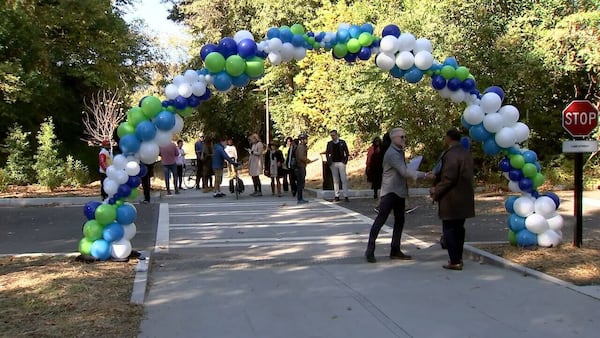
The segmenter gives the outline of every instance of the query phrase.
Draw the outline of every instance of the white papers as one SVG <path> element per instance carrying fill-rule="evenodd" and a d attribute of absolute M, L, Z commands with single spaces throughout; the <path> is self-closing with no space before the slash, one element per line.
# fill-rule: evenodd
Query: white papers
<path fill-rule="evenodd" d="M 419 155 L 408 162 L 410 163 L 407 164 L 407 168 L 414 171 L 418 171 L 418 169 L 422 161 L 423 157 L 424 156 Z"/>

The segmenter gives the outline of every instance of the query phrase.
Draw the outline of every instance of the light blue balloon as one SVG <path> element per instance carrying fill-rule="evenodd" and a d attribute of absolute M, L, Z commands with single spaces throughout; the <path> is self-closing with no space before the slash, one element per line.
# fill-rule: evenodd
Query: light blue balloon
<path fill-rule="evenodd" d="M 423 77 L 423 72 L 419 69 L 415 67 L 413 67 L 407 71 L 404 75 L 405 80 L 410 83 L 418 83 Z"/>
<path fill-rule="evenodd" d="M 508 226 L 513 232 L 518 233 L 524 229 L 526 228 L 526 223 L 525 225 L 526 219 L 513 213 L 509 216 L 507 221 L 508 225 Z"/>
<path fill-rule="evenodd" d="M 523 229 L 517 233 L 517 242 L 518 246 L 524 247 L 528 247 L 537 245 L 537 235 L 533 233 L 526 229 Z"/>
<path fill-rule="evenodd" d="M 153 140 L 156 134 L 156 129 L 155 125 L 151 122 L 147 120 L 139 123 L 136 127 L 135 134 L 137 138 L 143 141 L 148 141 Z"/>
<path fill-rule="evenodd" d="M 507 198 L 505 202 L 505 208 L 507 212 L 513 214 L 514 212 L 514 203 L 518 197 L 516 196 L 511 196 Z"/>
<path fill-rule="evenodd" d="M 138 139 L 136 135 L 132 134 L 129 134 L 122 137 L 119 142 L 119 147 L 124 155 L 134 154 L 138 152 L 141 144 L 139 139 Z"/>
<path fill-rule="evenodd" d="M 134 222 L 136 218 L 137 214 L 136 208 L 129 204 L 124 204 L 117 208 L 117 212 L 116 221 L 117 222 L 121 224 L 130 224 Z"/>
<path fill-rule="evenodd" d="M 124 229 L 122 225 L 118 223 L 114 222 L 104 227 L 103 233 L 103 239 L 110 243 L 111 242 L 117 241 L 123 238 L 124 233 Z M 109 252 L 110 254 L 110 249 Z"/>
<path fill-rule="evenodd" d="M 527 150 L 523 152 L 522 155 L 524 158 L 526 163 L 536 163 L 536 162 L 538 158 L 536 152 L 535 152 L 531 150 Z"/>
<path fill-rule="evenodd" d="M 91 246 L 90 254 L 95 258 L 99 260 L 106 260 L 110 258 L 111 252 L 111 247 L 110 243 L 103 239 L 98 239 L 93 242 Z"/>
<path fill-rule="evenodd" d="M 232 85 L 232 80 L 230 76 L 225 72 L 221 72 L 219 73 L 214 75 L 213 78 L 213 85 L 217 90 L 222 91 L 226 91 L 230 89 Z"/>
<path fill-rule="evenodd" d="M 478 141 L 484 141 L 489 138 L 490 138 L 492 134 L 487 131 L 483 125 L 483 123 L 470 127 L 469 133 L 473 140 Z"/>
<path fill-rule="evenodd" d="M 498 146 L 493 137 L 491 137 L 484 141 L 482 148 L 486 155 L 490 155 L 491 156 L 496 155 L 500 153 L 502 149 L 500 146 Z"/>
<path fill-rule="evenodd" d="M 154 123 L 156 127 L 160 130 L 165 131 L 171 130 L 175 125 L 176 121 L 175 116 L 172 112 L 164 110 L 163 109 L 155 118 Z"/>

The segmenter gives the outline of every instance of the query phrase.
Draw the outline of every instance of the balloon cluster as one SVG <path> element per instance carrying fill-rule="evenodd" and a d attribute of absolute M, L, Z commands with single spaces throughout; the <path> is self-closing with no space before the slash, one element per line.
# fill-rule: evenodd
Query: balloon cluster
<path fill-rule="evenodd" d="M 536 198 L 532 196 L 511 196 L 505 202 L 505 207 L 509 215 L 507 223 L 510 230 L 508 237 L 511 244 L 525 247 L 530 246 L 538 245 L 546 247 L 557 246 L 562 240 L 562 227 L 564 223 L 563 217 L 556 212 L 560 204 L 558 196 L 552 192 L 548 192 L 543 195 Z"/>

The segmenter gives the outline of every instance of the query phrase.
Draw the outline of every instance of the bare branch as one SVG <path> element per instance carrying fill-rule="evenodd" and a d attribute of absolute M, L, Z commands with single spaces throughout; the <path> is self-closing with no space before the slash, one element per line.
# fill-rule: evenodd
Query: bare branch
<path fill-rule="evenodd" d="M 122 105 L 123 103 L 117 89 L 113 92 L 106 90 L 101 90 L 91 96 L 88 102 L 84 97 L 84 105 L 85 111 L 82 112 L 82 120 L 84 127 L 84 137 L 81 139 L 91 145 L 97 145 L 101 144 L 102 140 L 112 140 L 114 130 L 116 129 L 120 122 L 124 120 L 126 114 Z"/>

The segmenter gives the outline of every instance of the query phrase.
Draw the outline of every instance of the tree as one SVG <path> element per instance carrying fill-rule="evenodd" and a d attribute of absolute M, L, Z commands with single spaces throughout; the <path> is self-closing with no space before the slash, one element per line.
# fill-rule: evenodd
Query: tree
<path fill-rule="evenodd" d="M 37 135 L 38 147 L 36 154 L 34 157 L 35 162 L 33 166 L 40 184 L 52 190 L 61 185 L 64 178 L 64 169 L 63 162 L 59 157 L 58 147 L 60 143 L 55 136 L 53 118 L 47 117 L 43 122 Z"/>
<path fill-rule="evenodd" d="M 29 140 L 30 132 L 25 132 L 20 125 L 14 124 L 6 139 L 6 145 L 4 150 L 8 153 L 5 169 L 11 183 L 19 185 L 25 185 L 33 182 L 32 164 L 33 160 Z"/>
<path fill-rule="evenodd" d="M 113 92 L 102 90 L 91 96 L 88 103 L 84 98 L 84 103 L 85 111 L 82 112 L 82 119 L 84 127 L 84 136 L 83 140 L 88 142 L 88 144 L 100 145 L 103 140 L 112 140 L 114 131 L 125 117 L 125 113 L 122 100 L 117 90 Z"/>

